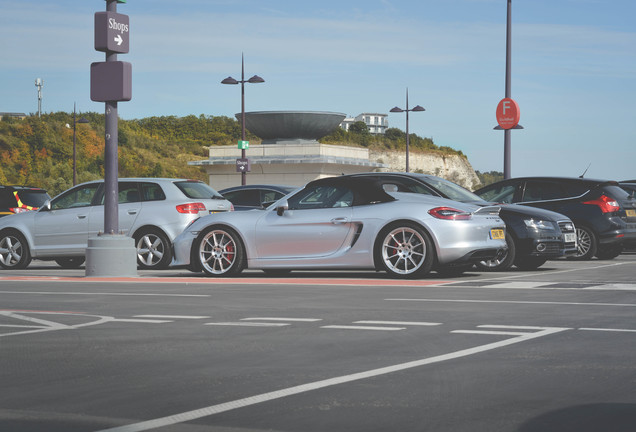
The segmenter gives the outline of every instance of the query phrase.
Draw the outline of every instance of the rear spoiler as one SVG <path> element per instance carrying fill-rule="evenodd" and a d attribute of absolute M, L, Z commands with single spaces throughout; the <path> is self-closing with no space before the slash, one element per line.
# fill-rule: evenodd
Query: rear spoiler
<path fill-rule="evenodd" d="M 481 207 L 472 213 L 475 214 L 482 214 L 499 215 L 499 213 L 501 209 L 501 207 L 497 206 L 488 206 L 484 207 Z"/>

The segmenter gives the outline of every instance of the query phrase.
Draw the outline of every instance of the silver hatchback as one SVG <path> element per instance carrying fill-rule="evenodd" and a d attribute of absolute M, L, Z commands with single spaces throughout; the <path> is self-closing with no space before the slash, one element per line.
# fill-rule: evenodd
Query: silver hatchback
<path fill-rule="evenodd" d="M 104 227 L 104 180 L 80 184 L 58 195 L 38 210 L 7 216 L 0 219 L 0 267 L 7 269 L 19 269 L 27 267 L 32 259 L 54 260 L 64 268 L 76 268 L 83 264 L 89 237 L 97 236 Z M 234 210 L 232 204 L 206 183 L 194 180 L 158 178 L 119 178 L 118 215 L 120 232 L 135 239 L 138 267 L 145 269 L 160 269 L 168 267 L 172 260 L 172 242 L 184 229 L 201 216 Z"/>

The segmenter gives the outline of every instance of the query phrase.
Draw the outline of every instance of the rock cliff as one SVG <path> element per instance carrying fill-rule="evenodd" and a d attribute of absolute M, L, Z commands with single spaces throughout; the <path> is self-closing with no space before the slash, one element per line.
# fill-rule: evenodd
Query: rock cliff
<path fill-rule="evenodd" d="M 409 165 L 410 171 L 439 176 L 454 182 L 472 191 L 480 184 L 479 179 L 468 160 L 464 156 L 458 155 L 447 155 L 436 152 L 426 152 L 422 153 L 410 152 Z M 369 161 L 383 163 L 389 165 L 389 171 L 405 171 L 406 159 L 404 152 L 388 151 L 385 150 L 381 151 L 369 150 Z"/>

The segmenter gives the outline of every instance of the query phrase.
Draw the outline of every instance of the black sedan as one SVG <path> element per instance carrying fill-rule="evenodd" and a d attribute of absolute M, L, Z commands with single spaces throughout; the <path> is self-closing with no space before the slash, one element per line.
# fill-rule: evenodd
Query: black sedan
<path fill-rule="evenodd" d="M 227 188 L 218 192 L 233 204 L 235 211 L 238 211 L 263 208 L 263 203 L 270 203 L 276 201 L 299 187 L 284 185 L 271 185 L 257 184 L 255 185 L 245 185 Z"/>
<path fill-rule="evenodd" d="M 477 267 L 486 271 L 505 271 L 514 265 L 518 268 L 524 270 L 533 270 L 544 264 L 548 259 L 575 254 L 577 250 L 575 227 L 571 220 L 562 214 L 541 209 L 511 204 L 501 204 L 500 218 L 506 223 L 506 240 L 508 247 L 508 253 L 493 260 L 478 262 Z M 456 201 L 484 206 L 492 204 L 460 186 L 442 178 L 430 175 L 411 173 L 364 173 L 356 175 L 365 176 L 375 176 L 384 180 L 387 188 L 386 180 L 393 180 L 392 186 L 398 191 L 412 192 L 444 197 Z"/>

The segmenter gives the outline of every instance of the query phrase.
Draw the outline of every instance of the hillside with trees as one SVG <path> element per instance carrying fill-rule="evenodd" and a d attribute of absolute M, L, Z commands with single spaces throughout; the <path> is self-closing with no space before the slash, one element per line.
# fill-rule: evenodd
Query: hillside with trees
<path fill-rule="evenodd" d="M 202 167 L 190 166 L 186 162 L 208 158 L 208 146 L 235 145 L 241 134 L 240 123 L 235 119 L 223 116 L 190 115 L 183 117 L 167 116 L 128 120 L 119 119 L 119 177 L 168 177 L 191 178 L 207 181 L 207 176 Z M 73 172 L 72 166 L 73 144 L 73 114 L 64 112 L 44 114 L 40 117 L 32 114 L 23 120 L 6 118 L 0 121 L 0 184 L 37 186 L 45 189 L 53 196 L 72 186 Z M 76 123 L 76 158 L 78 183 L 104 177 L 104 114 L 90 113 L 79 113 L 75 119 L 85 118 L 89 123 Z M 348 132 L 339 128 L 319 141 L 324 143 L 396 150 L 405 150 L 406 134 L 399 129 L 389 128 L 384 136 L 371 135 L 362 121 L 362 126 L 358 125 Z M 437 147 L 430 138 L 423 138 L 410 133 L 410 149 L 414 152 L 435 152 L 464 155 L 459 151 L 446 147 Z M 255 145 L 261 140 L 248 132 L 248 140 Z"/>

